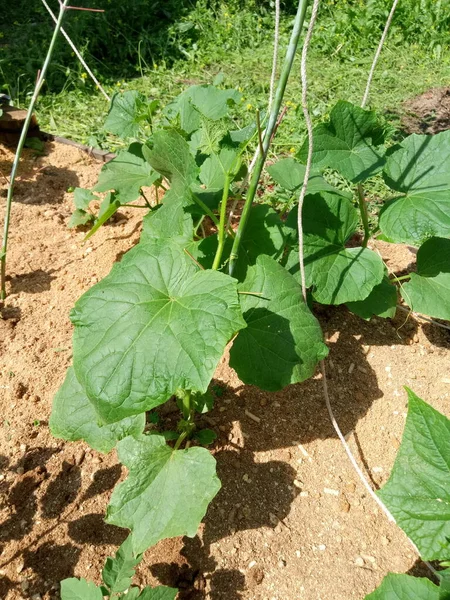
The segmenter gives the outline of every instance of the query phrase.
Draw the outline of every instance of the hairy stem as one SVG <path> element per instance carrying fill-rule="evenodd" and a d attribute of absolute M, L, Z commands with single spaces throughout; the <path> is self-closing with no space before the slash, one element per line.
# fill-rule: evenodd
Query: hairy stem
<path fill-rule="evenodd" d="M 229 274 L 233 275 L 234 270 L 238 256 L 240 244 L 248 221 L 252 204 L 254 199 L 261 174 L 266 158 L 272 136 L 277 124 L 277 120 L 287 83 L 292 67 L 305 17 L 308 0 L 299 0 L 299 3 L 290 40 L 283 67 L 277 87 L 273 104 L 266 129 L 262 146 L 262 153 L 258 155 L 251 178 L 242 214 L 231 252 L 229 266 Z"/>
<path fill-rule="evenodd" d="M 364 238 L 362 244 L 363 247 L 366 248 L 370 237 L 370 231 L 368 217 L 367 205 L 365 201 L 364 192 L 362 184 L 358 184 L 357 189 L 358 199 L 358 203 L 360 211 L 364 229 Z"/>
<path fill-rule="evenodd" d="M 227 205 L 229 193 L 229 189 L 231 181 L 231 177 L 228 172 L 225 177 L 224 187 L 223 192 L 221 203 L 220 216 L 220 221 L 218 233 L 218 245 L 212 268 L 213 270 L 217 270 L 220 266 L 223 252 L 225 244 L 226 234 L 225 230 L 226 228 L 226 217 Z"/>
<path fill-rule="evenodd" d="M 6 299 L 6 261 L 11 210 L 13 198 L 14 186 L 20 159 L 26 139 L 37 99 L 45 78 L 51 59 L 55 45 L 56 40 L 60 31 L 68 0 L 64 0 L 60 5 L 60 9 L 58 18 L 43 66 L 37 81 L 35 87 L 28 110 L 27 116 L 23 126 L 12 167 L 7 196 L 3 239 L 0 254 L 0 277 L 1 283 L 0 296 L 0 300 Z"/>

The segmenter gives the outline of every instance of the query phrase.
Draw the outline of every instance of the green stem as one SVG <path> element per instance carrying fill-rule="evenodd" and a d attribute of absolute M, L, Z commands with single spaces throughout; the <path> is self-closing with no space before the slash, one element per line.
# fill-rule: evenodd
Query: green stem
<path fill-rule="evenodd" d="M 7 196 L 3 239 L 0 254 L 1 268 L 0 281 L 1 279 L 0 300 L 6 299 L 6 261 L 11 210 L 13 197 L 14 185 L 21 155 L 24 147 L 35 105 L 49 66 L 57 38 L 61 28 L 63 19 L 69 0 L 65 0 L 60 5 L 60 9 L 58 18 L 44 63 L 33 93 L 26 118 L 23 126 L 12 167 Z"/>
<path fill-rule="evenodd" d="M 201 200 L 194 194 L 192 194 L 192 196 L 194 200 L 207 216 L 209 216 L 218 229 L 220 225 L 220 224 L 218 219 L 205 203 Z"/>
<path fill-rule="evenodd" d="M 231 181 L 231 177 L 228 172 L 225 177 L 224 187 L 223 192 L 221 203 L 220 216 L 220 221 L 218 233 L 218 245 L 212 268 L 213 270 L 217 270 L 220 266 L 223 252 L 225 244 L 226 234 L 225 230 L 226 228 L 227 209 L 227 205 L 229 193 L 229 189 Z"/>
<path fill-rule="evenodd" d="M 270 114 L 262 146 L 263 152 L 259 154 L 252 175 L 249 186 L 238 229 L 235 237 L 230 256 L 229 267 L 229 274 L 233 275 L 234 270 L 239 252 L 239 248 L 249 217 L 252 204 L 254 199 L 261 174 L 267 155 L 272 136 L 275 130 L 278 116 L 288 80 L 292 67 L 305 17 L 308 0 L 299 0 L 299 3 L 289 44 L 286 54 L 285 60 L 277 87 L 273 104 Z"/>
<path fill-rule="evenodd" d="M 370 237 L 370 231 L 368 217 L 367 205 L 365 201 L 364 192 L 362 184 L 358 184 L 357 188 L 358 200 L 360 211 L 364 229 L 364 238 L 362 244 L 363 248 L 367 247 L 368 242 Z"/>
<path fill-rule="evenodd" d="M 183 441 L 185 440 L 187 436 L 187 432 L 183 432 L 178 438 L 176 442 L 174 447 L 174 451 L 178 450 Z"/>
<path fill-rule="evenodd" d="M 400 282 L 411 278 L 411 274 L 408 274 L 398 277 L 394 275 L 392 277 L 391 281 Z"/>

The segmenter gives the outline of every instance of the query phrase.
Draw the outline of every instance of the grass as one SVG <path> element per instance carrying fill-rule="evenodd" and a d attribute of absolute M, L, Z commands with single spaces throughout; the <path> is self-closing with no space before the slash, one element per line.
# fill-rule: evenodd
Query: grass
<path fill-rule="evenodd" d="M 264 109 L 267 101 L 271 59 L 271 47 L 269 42 L 259 48 L 258 54 L 252 51 L 229 54 L 226 62 L 195 65 L 181 60 L 170 68 L 162 66 L 148 71 L 140 77 L 118 82 L 114 85 L 105 85 L 109 94 L 129 89 L 138 89 L 150 98 L 158 98 L 163 106 L 187 86 L 196 83 L 211 83 L 219 71 L 224 74 L 224 86 L 239 88 L 243 95 L 243 100 L 237 112 L 239 124 L 243 125 L 254 119 L 256 108 Z M 403 101 L 432 87 L 445 86 L 450 79 L 450 58 L 436 59 L 432 54 L 419 46 L 402 48 L 387 43 L 374 79 L 369 105 L 386 116 L 387 122 L 397 126 Z M 82 86 L 56 94 L 47 94 L 41 98 L 38 108 L 38 118 L 42 128 L 47 131 L 82 142 L 112 148 L 118 141 L 103 131 L 103 123 L 109 106 L 101 94 L 95 92 L 88 82 Z M 372 56 L 365 54 L 359 59 L 355 58 L 342 59 L 338 55 L 325 57 L 317 50 L 311 53 L 309 63 L 310 91 L 310 109 L 316 122 L 325 117 L 338 98 L 358 103 L 362 97 Z M 302 113 L 299 107 L 301 93 L 298 59 L 287 89 L 286 101 L 288 111 L 278 132 L 273 148 L 277 152 L 295 152 L 304 139 L 305 131 Z"/>

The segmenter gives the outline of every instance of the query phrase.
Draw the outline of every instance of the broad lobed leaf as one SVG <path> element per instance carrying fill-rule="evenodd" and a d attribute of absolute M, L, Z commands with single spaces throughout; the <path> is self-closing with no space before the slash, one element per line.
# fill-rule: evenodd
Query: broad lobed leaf
<path fill-rule="evenodd" d="M 412 272 L 410 281 L 404 284 L 401 289 L 402 295 L 406 303 L 415 311 L 437 318 L 450 319 L 450 239 L 436 238 L 429 238 L 419 249 L 417 256 L 417 274 Z"/>
<path fill-rule="evenodd" d="M 314 130 L 313 167 L 329 167 L 335 169 L 352 182 L 360 182 L 374 175 L 383 168 L 385 161 L 384 136 L 375 113 L 361 108 L 345 101 L 339 101 L 331 111 L 329 122 L 318 125 Z M 308 144 L 306 140 L 298 155 L 301 162 L 306 163 L 308 151 Z"/>
<path fill-rule="evenodd" d="M 387 202 L 380 214 L 380 227 L 384 234 L 395 242 L 419 245 L 431 237 L 450 237 L 450 171 L 448 167 L 450 160 L 450 131 L 445 131 L 433 136 L 418 135 L 414 134 L 405 139 L 396 151 L 389 156 L 384 171 L 385 182 L 393 189 L 406 195 Z"/>
<path fill-rule="evenodd" d="M 405 574 L 395 574 L 389 573 L 383 580 L 382 584 L 373 592 L 365 597 L 365 600 L 441 600 L 439 593 L 440 589 L 433 583 L 429 579 L 413 577 Z"/>
<path fill-rule="evenodd" d="M 378 493 L 396 519 L 398 524 L 412 540 L 418 548 L 421 556 L 426 560 L 449 560 L 450 553 L 450 420 L 427 404 L 407 388 L 409 402 L 407 419 L 401 445 L 389 481 Z"/>
<path fill-rule="evenodd" d="M 259 256 L 255 266 L 249 267 L 246 279 L 239 287 L 241 304 L 247 327 L 238 334 L 230 351 L 230 364 L 244 383 L 255 385 L 263 389 L 273 391 L 279 390 L 291 383 L 300 382 L 312 376 L 318 361 L 327 356 L 327 349 L 323 341 L 321 327 L 304 302 L 300 285 L 281 265 L 268 256 Z"/>
<path fill-rule="evenodd" d="M 139 197 L 141 187 L 150 187 L 159 179 L 159 175 L 148 163 L 144 158 L 142 151 L 142 145 L 136 142 L 130 145 L 127 150 L 123 150 L 118 153 L 117 157 L 105 164 L 100 173 L 97 185 L 94 187 L 94 191 L 103 192 L 115 190 L 115 199 L 122 204 L 133 202 Z"/>
<path fill-rule="evenodd" d="M 117 441 L 130 435 L 137 435 L 143 432 L 145 425 L 145 414 L 128 417 L 109 425 L 102 425 L 93 405 L 75 376 L 73 367 L 69 367 L 65 380 L 55 396 L 49 423 L 50 429 L 54 437 L 72 441 L 84 440 L 94 449 L 103 453 L 109 453 L 115 446 Z"/>
<path fill-rule="evenodd" d="M 209 503 L 220 489 L 220 482 L 216 474 L 216 461 L 205 448 L 195 447 L 185 450 L 174 450 L 167 445 L 163 436 L 155 435 L 147 436 L 143 435 L 136 439 L 132 437 L 122 440 L 118 445 L 119 460 L 129 468 L 128 479 L 115 488 L 107 512 L 106 522 L 131 529 L 133 549 L 135 553 L 141 553 L 162 539 L 183 535 L 191 537 L 195 535 Z"/>
<path fill-rule="evenodd" d="M 304 255 L 305 274 L 307 287 L 313 287 L 312 293 L 315 300 L 325 304 L 339 304 L 364 300 L 384 278 L 384 267 L 381 258 L 374 252 L 367 248 L 357 247 L 346 248 L 345 244 L 356 230 L 359 214 L 347 198 L 326 192 L 306 196 L 303 208 Z M 287 225 L 292 231 L 292 246 L 285 265 L 292 274 L 299 274 L 297 208 L 289 214 Z"/>
<path fill-rule="evenodd" d="M 201 271 L 179 245 L 163 240 L 153 242 L 140 244 L 126 254 L 121 263 L 115 265 L 108 276 L 82 296 L 71 313 L 71 318 L 75 326 L 74 343 L 74 367 L 78 379 L 104 421 L 111 423 L 152 408 L 166 401 L 179 388 L 204 393 L 227 343 L 238 330 L 246 326 L 241 313 L 235 280 L 221 272 Z"/>

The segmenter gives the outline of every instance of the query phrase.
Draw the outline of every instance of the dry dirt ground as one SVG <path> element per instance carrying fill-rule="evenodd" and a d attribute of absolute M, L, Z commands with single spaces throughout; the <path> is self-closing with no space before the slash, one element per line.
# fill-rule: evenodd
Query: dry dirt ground
<path fill-rule="evenodd" d="M 82 443 L 65 443 L 52 437 L 47 426 L 53 397 L 71 362 L 71 326 L 68 315 L 76 299 L 94 283 L 107 274 L 115 261 L 139 240 L 141 213 L 128 208 L 84 245 L 82 232 L 66 228 L 72 208 L 68 186 L 93 186 L 101 165 L 72 147 L 48 144 L 46 156 L 37 158 L 28 150 L 21 166 L 13 210 L 8 265 L 8 297 L 0 318 L 0 392 L 1 402 L 0 445 L 0 598 L 6 600 L 59 598 L 59 581 L 72 575 L 98 581 L 105 560 L 125 538 L 125 531 L 105 524 L 102 518 L 113 487 L 123 474 L 114 454 L 101 456 Z M 378 585 L 387 572 L 427 573 L 401 530 L 388 522 L 357 479 L 330 424 L 324 404 L 320 376 L 272 395 L 242 384 L 223 358 L 214 377 L 225 391 L 207 421 L 219 435 L 214 450 L 223 487 L 212 504 L 197 537 L 163 541 L 146 553 L 135 580 L 139 585 L 160 583 L 181 587 L 179 599 L 245 600 L 361 600 Z M 394 320 L 374 319 L 367 324 L 341 307 L 317 311 L 331 351 L 328 366 L 331 397 L 338 421 L 375 488 L 386 481 L 399 446 L 406 415 L 405 385 L 450 417 L 449 331 L 418 323 L 400 312 Z M 394 249 L 379 243 L 379 247 L 391 270 L 398 272 L 416 259 L 407 247 Z M 1 173 L 8 174 L 13 154 L 0 145 L 0 224 L 4 215 L 6 185 Z"/>

